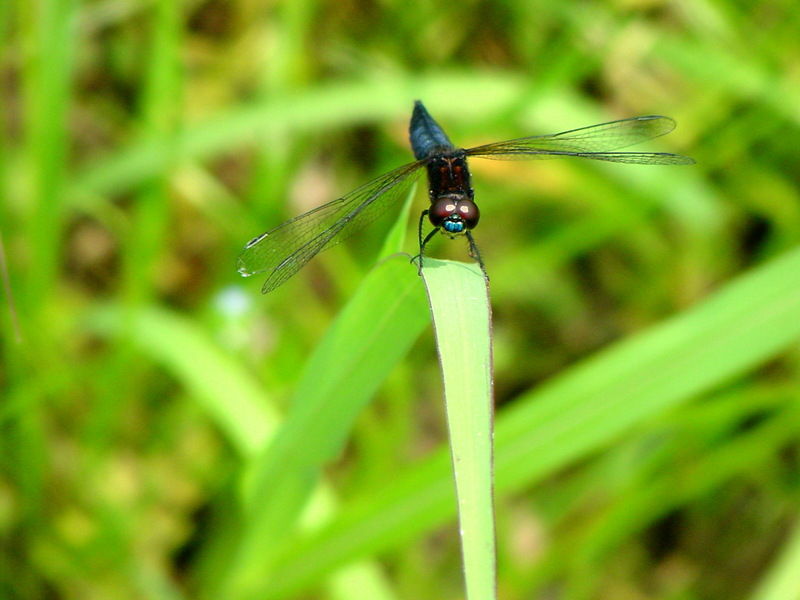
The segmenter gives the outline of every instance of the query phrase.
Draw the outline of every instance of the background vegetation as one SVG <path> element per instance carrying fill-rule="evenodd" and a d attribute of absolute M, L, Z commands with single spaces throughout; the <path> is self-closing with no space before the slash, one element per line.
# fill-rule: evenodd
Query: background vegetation
<path fill-rule="evenodd" d="M 474 183 L 484 219 L 475 233 L 492 279 L 497 418 L 508 434 L 498 440 L 499 585 L 501 598 L 800 599 L 798 417 L 797 271 L 778 268 L 800 242 L 797 142 L 800 123 L 800 5 L 792 1 L 441 2 L 213 0 L 0 2 L 1 63 L 0 226 L 11 291 L 0 309 L 0 596 L 4 598 L 460 598 L 462 585 L 438 369 L 431 333 L 411 314 L 398 323 L 409 339 L 378 354 L 393 370 L 354 423 L 326 414 L 317 430 L 275 429 L 299 409 L 325 366 L 352 358 L 346 346 L 327 346 L 309 367 L 308 359 L 373 264 L 392 218 L 319 257 L 278 291 L 261 297 L 259 280 L 238 278 L 234 260 L 246 241 L 283 220 L 335 197 L 410 159 L 406 131 L 413 100 L 420 97 L 455 142 L 466 146 L 644 114 L 669 114 L 680 126 L 649 148 L 692 155 L 698 165 L 678 168 L 588 164 L 579 161 L 473 162 Z M 262 506 L 294 500 L 290 486 L 259 485 L 275 430 L 286 449 L 313 450 L 328 426 L 343 433 L 319 459 L 326 469 L 300 473 L 317 486 L 310 506 L 298 495 L 299 526 Z M 660 350 L 661 361 L 631 371 L 616 394 L 596 391 L 651 350 Z M 696 323 L 696 341 L 673 351 L 662 323 Z M 436 255 L 467 259 L 466 245 L 441 240 L 430 249 Z M 730 285 L 749 309 L 726 312 L 726 300 Z M 585 399 L 575 403 L 562 383 L 585 384 Z M 753 333 L 734 342 L 720 334 L 742 327 Z M 370 388 L 358 380 L 340 396 Z M 726 320 L 703 331 L 717 313 Z"/>

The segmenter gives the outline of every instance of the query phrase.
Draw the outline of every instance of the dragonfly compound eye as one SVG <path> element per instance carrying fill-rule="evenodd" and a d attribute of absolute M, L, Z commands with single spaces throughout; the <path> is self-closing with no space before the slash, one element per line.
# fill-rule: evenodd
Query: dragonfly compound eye
<path fill-rule="evenodd" d="M 429 219 L 433 226 L 438 228 L 442 226 L 445 220 L 457 215 L 457 210 L 458 202 L 450 198 L 441 198 L 433 202 L 429 210 Z"/>
<path fill-rule="evenodd" d="M 475 227 L 479 219 L 479 210 L 476 204 L 470 200 L 462 199 L 462 200 L 447 197 L 440 198 L 434 202 L 429 210 L 429 218 L 431 222 L 435 227 L 444 229 L 447 233 L 454 234 L 460 234 Z"/>
<path fill-rule="evenodd" d="M 457 210 L 458 214 L 463 221 L 467 229 L 470 230 L 477 226 L 480 218 L 480 212 L 477 205 L 472 200 L 463 200 L 457 203 Z"/>

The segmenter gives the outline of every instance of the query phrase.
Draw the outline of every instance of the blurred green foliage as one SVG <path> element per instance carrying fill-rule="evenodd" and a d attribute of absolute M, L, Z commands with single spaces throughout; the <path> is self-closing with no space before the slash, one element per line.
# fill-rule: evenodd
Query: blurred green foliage
<path fill-rule="evenodd" d="M 797 270 L 800 212 L 797 142 L 800 126 L 800 4 L 787 0 L 548 2 L 253 1 L 14 0 L 0 4 L 0 123 L 0 230 L 10 292 L 0 306 L 0 598 L 82 598 L 460 598 L 462 584 L 438 370 L 430 330 L 417 337 L 419 317 L 406 316 L 370 357 L 389 375 L 363 412 L 351 397 L 371 390 L 366 374 L 339 398 L 345 415 L 325 415 L 317 432 L 280 428 L 301 413 L 318 369 L 358 368 L 349 344 L 317 346 L 373 265 L 392 218 L 322 255 L 270 296 L 234 272 L 237 253 L 254 235 L 411 160 L 406 131 L 413 100 L 419 97 L 456 143 L 467 146 L 645 114 L 675 117 L 679 128 L 647 148 L 691 155 L 699 164 L 680 168 L 587 164 L 577 161 L 473 161 L 473 181 L 483 217 L 475 234 L 491 277 L 498 435 L 499 588 L 501 598 L 800 599 L 798 417 Z M 264 487 L 265 468 L 281 447 L 309 453 L 298 476 L 317 485 L 311 501 L 291 486 Z M 466 245 L 440 239 L 430 253 L 468 261 Z M 385 307 L 376 296 L 366 324 Z M 292 506 L 296 515 L 270 511 L 270 505 Z"/>

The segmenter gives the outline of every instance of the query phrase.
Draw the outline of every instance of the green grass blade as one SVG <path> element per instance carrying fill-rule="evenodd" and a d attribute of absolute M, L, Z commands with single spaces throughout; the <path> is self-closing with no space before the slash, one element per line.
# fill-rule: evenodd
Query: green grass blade
<path fill-rule="evenodd" d="M 231 445 L 246 459 L 256 456 L 263 448 L 278 427 L 279 417 L 271 408 L 274 403 L 261 389 L 260 385 L 246 369 L 221 348 L 192 320 L 168 310 L 153 306 L 134 311 L 124 322 L 122 310 L 116 307 L 102 308 L 91 314 L 89 320 L 94 330 L 108 337 L 130 335 L 134 345 L 138 350 L 172 374 L 193 396 L 199 405 L 224 434 Z M 374 598 L 391 598 L 375 564 L 359 563 L 347 566 L 334 576 L 333 585 L 343 581 L 351 584 L 369 585 Z M 331 489 L 321 491 L 328 504 L 332 501 Z"/>
<path fill-rule="evenodd" d="M 800 335 L 800 248 L 752 270 L 692 309 L 631 339 L 625 340 L 574 367 L 541 388 L 519 399 L 515 408 L 497 416 L 495 481 L 498 491 L 510 492 L 533 484 L 596 451 L 629 430 L 762 364 L 794 344 Z M 282 598 L 305 587 L 336 566 L 359 557 L 398 546 L 451 519 L 455 513 L 447 457 L 444 449 L 424 464 L 396 478 L 392 483 L 368 492 L 318 535 L 293 545 L 281 560 L 280 581 L 274 581 L 266 598 Z"/>
<path fill-rule="evenodd" d="M 407 255 L 399 255 L 384 261 L 369 274 L 356 294 L 342 312 L 307 364 L 292 401 L 289 415 L 271 443 L 252 467 L 247 506 L 249 516 L 246 532 L 237 549 L 222 591 L 217 597 L 249 597 L 262 583 L 272 555 L 287 541 L 299 514 L 318 481 L 322 466 L 338 455 L 358 415 L 394 366 L 402 359 L 429 321 L 423 290 L 416 272 Z"/>
<path fill-rule="evenodd" d="M 67 199 L 65 192 L 67 185 L 66 168 L 69 142 L 68 113 L 72 101 L 71 92 L 76 46 L 76 31 L 79 3 L 73 0 L 58 0 L 51 2 L 19 5 L 21 23 L 28 21 L 31 27 L 27 32 L 33 45 L 28 51 L 30 62 L 25 74 L 27 79 L 24 91 L 31 179 L 32 216 L 27 234 L 31 241 L 32 257 L 28 267 L 30 300 L 32 304 L 50 296 L 58 275 L 60 244 L 64 223 L 62 210 Z"/>
<path fill-rule="evenodd" d="M 549 384 L 525 396 L 497 429 L 497 442 L 505 451 L 497 456 L 496 469 L 497 484 L 507 489 L 515 489 L 606 443 L 621 432 L 657 414 L 746 372 L 788 347 L 800 337 L 800 281 L 794 275 L 800 267 L 799 249 L 787 253 L 741 277 L 694 308 L 633 338 L 624 341 L 572 369 Z M 548 423 L 546 429 L 531 437 L 530 427 Z"/>
<path fill-rule="evenodd" d="M 135 214 L 131 222 L 131 229 L 125 241 L 124 262 L 125 297 L 131 306 L 146 303 L 156 292 L 155 284 L 159 254 L 168 243 L 170 210 L 168 176 L 174 165 L 170 160 L 176 149 L 172 143 L 164 144 L 164 140 L 173 141 L 182 117 L 180 98 L 181 86 L 183 82 L 179 56 L 182 32 L 181 9 L 180 4 L 165 0 L 161 0 L 154 6 L 150 46 L 145 55 L 148 59 L 144 90 L 141 99 L 142 136 L 163 145 L 167 162 L 163 171 L 142 182 L 134 207 Z"/>
<path fill-rule="evenodd" d="M 492 460 L 492 428 L 493 412 L 490 304 L 486 279 L 478 265 L 426 259 L 423 273 L 434 323 L 443 379 L 455 480 L 467 598 L 486 600 L 496 597 L 496 548 L 493 503 Z"/>
<path fill-rule="evenodd" d="M 402 252 L 405 246 L 405 241 L 409 214 L 413 203 L 418 183 L 414 183 L 411 187 L 401 208 L 395 217 L 393 225 L 387 234 L 379 255 L 380 259 L 384 259 L 398 252 Z"/>
<path fill-rule="evenodd" d="M 161 365 L 189 391 L 234 448 L 245 458 L 257 455 L 277 427 L 279 416 L 271 408 L 275 403 L 263 391 L 258 381 L 236 360 L 215 343 L 195 321 L 167 309 L 151 306 L 132 311 L 126 318 L 118 306 L 99 307 L 87 317 L 92 328 L 107 337 L 129 336 L 135 347 L 157 364 Z"/>
<path fill-rule="evenodd" d="M 777 560 L 764 578 L 760 586 L 752 596 L 752 600 L 800 600 L 800 523 L 795 523 L 793 530 Z"/>

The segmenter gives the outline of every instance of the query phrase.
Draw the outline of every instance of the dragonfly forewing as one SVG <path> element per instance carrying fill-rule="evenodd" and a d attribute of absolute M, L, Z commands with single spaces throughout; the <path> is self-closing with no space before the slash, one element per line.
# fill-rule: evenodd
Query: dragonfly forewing
<path fill-rule="evenodd" d="M 261 292 L 266 293 L 277 287 L 294 274 L 318 253 L 339 243 L 363 228 L 380 216 L 391 211 L 386 208 L 410 189 L 411 185 L 421 171 L 424 161 L 402 166 L 370 182 L 339 199 L 333 201 L 288 221 L 250 241 L 239 257 L 237 265 L 240 273 L 245 276 L 263 273 L 269 273 Z"/>
<path fill-rule="evenodd" d="M 690 158 L 668 153 L 612 152 L 614 151 L 647 141 L 666 134 L 674 129 L 675 121 L 669 117 L 659 116 L 644 116 L 610 122 L 567 131 L 555 134 L 522 138 L 475 147 L 467 150 L 467 155 L 493 159 L 511 159 L 544 158 L 563 156 L 573 156 L 590 159 L 633 164 L 663 164 L 670 165 L 695 163 Z"/>

